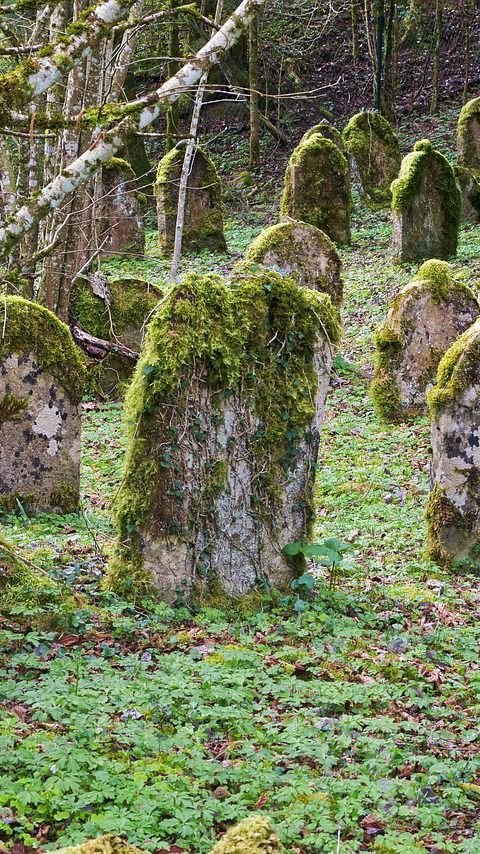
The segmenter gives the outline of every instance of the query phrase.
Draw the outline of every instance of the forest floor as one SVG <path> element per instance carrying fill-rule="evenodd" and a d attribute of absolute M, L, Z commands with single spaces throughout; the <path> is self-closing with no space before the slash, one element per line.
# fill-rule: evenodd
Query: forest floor
<path fill-rule="evenodd" d="M 459 566 L 450 576 L 424 558 L 424 513 L 429 477 L 428 420 L 419 419 L 409 426 L 386 426 L 377 419 L 368 396 L 373 357 L 372 333 L 393 294 L 413 276 L 416 266 L 393 266 L 390 248 L 391 226 L 387 214 L 369 214 L 356 200 L 352 247 L 342 251 L 345 291 L 343 343 L 336 361 L 321 442 L 317 488 L 316 539 L 338 535 L 353 546 L 334 591 L 318 567 L 314 594 L 297 613 L 294 596 L 265 598 L 255 612 L 205 607 L 196 611 L 148 601 L 136 608 L 102 589 L 101 579 L 114 536 L 109 521 L 110 502 L 120 481 L 124 447 L 120 404 L 85 403 L 82 473 L 83 510 L 80 515 L 29 518 L 24 514 L 2 518 L 0 530 L 25 556 L 61 582 L 71 593 L 40 608 L 25 602 L 12 614 L 0 618 L 0 842 L 22 854 L 25 846 L 58 847 L 106 832 L 123 833 L 131 842 L 156 852 L 205 854 L 221 831 L 251 812 L 270 814 L 288 851 L 297 854 L 350 854 L 354 852 L 480 852 L 480 571 L 473 566 Z M 226 270 L 274 213 L 265 199 L 228 220 L 229 255 L 186 258 L 185 268 Z M 480 228 L 462 228 L 455 272 L 474 287 L 480 279 Z M 110 262 L 113 271 L 164 279 L 166 266 L 155 254 L 153 235 L 148 259 Z M 438 131 L 448 148 L 449 126 Z"/>

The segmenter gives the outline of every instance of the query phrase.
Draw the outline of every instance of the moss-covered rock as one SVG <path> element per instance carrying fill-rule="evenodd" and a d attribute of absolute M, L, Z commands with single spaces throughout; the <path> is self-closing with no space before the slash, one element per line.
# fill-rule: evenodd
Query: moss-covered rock
<path fill-rule="evenodd" d="M 456 182 L 461 195 L 461 219 L 474 224 L 480 223 L 480 182 L 472 171 L 460 166 L 455 166 L 454 171 Z"/>
<path fill-rule="evenodd" d="M 291 156 L 286 170 L 284 188 L 281 204 L 281 214 L 307 223 L 325 232 L 333 242 L 341 245 L 350 244 L 350 218 L 351 210 L 350 171 L 347 159 L 333 142 L 321 135 L 314 134 L 296 148 Z"/>
<path fill-rule="evenodd" d="M 440 260 L 429 260 L 421 266 L 414 280 L 402 289 L 392 302 L 384 325 L 376 331 L 374 338 L 376 348 L 375 359 L 375 374 L 371 389 L 371 394 L 377 412 L 382 419 L 391 422 L 406 421 L 426 411 L 426 392 L 434 382 L 438 365 L 443 355 L 450 346 L 476 319 L 480 311 L 477 300 L 472 291 L 464 284 L 455 280 L 448 264 Z"/>
<path fill-rule="evenodd" d="M 398 178 L 391 184 L 394 237 L 394 252 L 399 261 L 412 261 L 433 258 L 445 259 L 456 254 L 461 208 L 461 198 L 452 168 L 444 156 L 434 149 L 429 139 L 415 143 L 414 150 L 403 159 Z"/>
<path fill-rule="evenodd" d="M 431 419 L 432 465 L 431 469 L 432 487 L 427 507 L 428 553 L 431 559 L 448 566 L 456 557 L 466 554 L 478 543 L 480 536 L 480 320 L 477 320 L 449 349 L 439 364 L 436 385 L 429 393 L 428 402 Z"/>
<path fill-rule="evenodd" d="M 211 854 L 281 854 L 283 849 L 270 821 L 267 817 L 256 815 L 245 819 L 230 829 L 212 849 Z"/>
<path fill-rule="evenodd" d="M 355 173 L 358 179 L 361 194 L 366 204 L 372 209 L 389 208 L 391 201 L 391 183 L 397 176 L 400 168 L 401 158 L 399 145 L 396 135 L 388 122 L 380 113 L 365 111 L 355 115 L 350 119 L 343 132 L 343 141 L 352 161 Z"/>
<path fill-rule="evenodd" d="M 2 336 L 0 340 L 0 505 L 7 509 L 15 509 L 19 502 L 30 511 L 45 510 L 70 513 L 78 507 L 79 495 L 80 433 L 80 405 L 86 377 L 85 362 L 68 329 L 54 314 L 37 304 L 13 296 L 4 298 L 2 309 Z"/>
<path fill-rule="evenodd" d="M 113 343 L 120 343 L 137 352 L 141 349 L 148 323 L 162 294 L 161 289 L 142 280 L 131 278 L 117 278 L 106 281 L 94 275 L 77 281 L 72 291 L 70 302 L 71 319 L 90 334 Z M 89 385 L 92 390 L 106 397 L 114 397 L 120 394 L 126 382 L 130 380 L 136 364 L 119 353 L 110 353 L 99 363 L 92 364 L 89 377 Z"/>
<path fill-rule="evenodd" d="M 480 173 L 480 98 L 475 98 L 466 103 L 463 107 L 460 113 L 457 125 L 457 145 L 459 165 L 468 169 L 476 173 Z"/>
<path fill-rule="evenodd" d="M 186 198 L 182 245 L 185 250 L 199 250 L 206 248 L 213 250 L 224 251 L 226 246 L 223 230 L 222 195 L 221 182 L 213 162 L 209 156 L 201 147 L 197 145 L 189 177 Z M 179 186 L 185 151 L 185 146 L 180 146 L 173 149 L 164 156 L 158 166 L 155 188 L 157 208 L 160 251 L 166 255 L 172 253 L 174 244 Z"/>
<path fill-rule="evenodd" d="M 343 284 L 341 278 L 341 262 L 334 244 L 326 234 L 313 226 L 297 221 L 289 219 L 264 230 L 247 249 L 243 261 L 237 266 L 239 270 L 254 270 L 260 266 L 277 272 L 283 275 L 293 275 L 301 286 L 328 293 L 334 305 L 341 305 L 343 293 Z"/>
<path fill-rule="evenodd" d="M 78 845 L 57 849 L 56 854 L 144 854 L 146 853 L 130 844 L 121 838 L 109 834 L 94 839 L 88 840 Z"/>
<path fill-rule="evenodd" d="M 126 399 L 126 416 L 130 439 L 124 479 L 115 506 L 118 540 L 117 556 L 110 565 L 109 584 L 126 594 L 137 595 L 153 585 L 166 600 L 173 600 L 179 591 L 189 596 L 219 589 L 230 595 L 239 595 L 266 584 L 286 588 L 293 573 L 282 553 L 284 544 L 309 535 L 313 516 L 312 490 L 321 423 L 334 345 L 339 335 L 339 320 L 328 295 L 299 287 L 295 281 L 269 271 L 237 278 L 231 287 L 215 275 L 190 276 L 170 290 L 150 323 L 145 345 Z"/>

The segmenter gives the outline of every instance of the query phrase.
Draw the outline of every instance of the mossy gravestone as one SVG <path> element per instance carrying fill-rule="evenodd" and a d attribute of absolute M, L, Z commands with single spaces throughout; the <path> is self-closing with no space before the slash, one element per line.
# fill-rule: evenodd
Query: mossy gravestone
<path fill-rule="evenodd" d="M 188 180 L 182 245 L 185 250 L 199 250 L 205 248 L 212 250 L 225 251 L 226 245 L 223 230 L 222 197 L 221 182 L 213 162 L 206 152 L 197 145 Z M 180 179 L 186 147 L 182 146 L 171 150 L 159 163 L 155 188 L 157 203 L 158 226 L 160 251 L 164 254 L 171 254 L 174 246 L 177 209 Z"/>
<path fill-rule="evenodd" d="M 445 259 L 456 254 L 461 208 L 461 199 L 452 168 L 444 156 L 434 149 L 429 139 L 415 143 L 414 150 L 403 159 L 398 178 L 392 183 L 392 199 L 394 254 L 401 261 L 412 261 L 433 258 Z"/>
<path fill-rule="evenodd" d="M 68 328 L 46 309 L 13 295 L 0 301 L 2 336 L 0 340 L 0 505 L 7 509 L 17 509 L 19 503 L 30 511 L 72 512 L 77 509 L 79 500 L 80 434 L 80 407 L 85 379 L 84 359 L 74 343 Z"/>
<path fill-rule="evenodd" d="M 289 219 L 265 229 L 253 242 L 247 250 L 239 268 L 253 268 L 258 265 L 285 275 L 293 275 L 302 286 L 327 293 L 335 305 L 341 305 L 343 290 L 341 276 L 341 262 L 335 246 L 325 233 L 314 227 L 305 223 Z"/>
<path fill-rule="evenodd" d="M 281 214 L 310 224 L 325 232 L 336 244 L 345 245 L 350 243 L 350 224 L 351 202 L 349 165 L 346 158 L 332 141 L 317 133 L 300 143 L 291 155 L 285 176 L 284 190 L 281 205 Z"/>
<path fill-rule="evenodd" d="M 132 255 L 143 255 L 145 246 L 145 236 L 143 222 L 143 206 L 141 197 L 136 188 L 136 175 L 129 163 L 125 160 L 113 157 L 102 169 L 102 200 L 99 213 L 101 224 L 99 239 L 102 246 L 102 255 L 113 255 L 117 254 Z"/>
<path fill-rule="evenodd" d="M 77 280 L 71 295 L 70 312 L 72 320 L 90 334 L 98 338 L 117 344 L 122 344 L 134 351 L 140 351 L 145 336 L 146 326 L 162 294 L 161 289 L 142 280 L 130 278 L 114 279 L 107 280 L 98 274 L 94 274 L 88 277 Z M 119 397 L 126 381 L 130 380 L 136 364 L 130 359 L 118 352 L 111 352 L 101 361 L 92 365 L 89 375 L 89 384 L 91 391 L 105 397 Z"/>
<path fill-rule="evenodd" d="M 236 597 L 264 584 L 287 589 L 293 570 L 281 551 L 285 544 L 309 537 L 313 515 L 312 492 L 324 403 L 328 387 L 333 345 L 340 335 L 337 314 L 328 295 L 301 288 L 295 281 L 269 271 L 239 278 L 231 287 L 215 275 L 190 276 L 170 291 L 150 323 L 145 346 L 125 402 L 130 437 L 125 474 L 114 510 L 119 532 L 118 553 L 110 568 L 110 585 L 126 594 L 136 595 L 153 584 L 165 600 L 219 591 Z"/>
<path fill-rule="evenodd" d="M 465 104 L 460 113 L 457 126 L 457 142 L 458 158 L 460 166 L 470 169 L 476 173 L 480 172 L 480 98 L 476 98 Z"/>
<path fill-rule="evenodd" d="M 453 279 L 449 265 L 445 261 L 430 260 L 422 265 L 414 280 L 401 290 L 390 306 L 385 323 L 375 334 L 376 355 L 375 364 L 375 375 L 371 390 L 377 413 L 385 420 L 394 422 L 408 420 L 426 411 L 426 391 L 434 382 L 439 361 L 451 344 L 476 320 L 480 311 L 477 299 L 467 286 Z"/>
<path fill-rule="evenodd" d="M 469 553 L 480 537 L 480 318 L 449 349 L 439 365 L 436 385 L 430 392 L 428 398 L 431 422 L 432 466 L 432 486 L 426 513 L 428 530 L 429 556 L 438 563 L 448 565 L 454 558 Z"/>
<path fill-rule="evenodd" d="M 461 219 L 477 225 L 480 221 L 480 183 L 475 174 L 470 170 L 460 166 L 454 166 L 454 173 L 458 188 L 461 195 Z"/>
<path fill-rule="evenodd" d="M 400 167 L 401 157 L 398 140 L 390 125 L 380 113 L 365 111 L 352 117 L 343 131 L 343 140 L 353 165 L 353 170 L 358 180 L 361 195 L 366 204 L 372 209 L 389 208 L 391 201 L 391 183 L 397 177 Z"/>

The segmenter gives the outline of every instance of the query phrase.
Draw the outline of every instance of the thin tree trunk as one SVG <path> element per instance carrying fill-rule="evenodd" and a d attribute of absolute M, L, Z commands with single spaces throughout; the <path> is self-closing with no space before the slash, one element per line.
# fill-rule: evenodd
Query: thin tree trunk
<path fill-rule="evenodd" d="M 358 13 L 357 0 L 350 0 L 351 24 L 351 34 L 352 56 L 353 63 L 356 64 L 358 57 Z"/>
<path fill-rule="evenodd" d="M 463 9 L 463 17 L 465 38 L 464 41 L 464 76 L 463 95 L 462 99 L 464 104 L 468 101 L 468 95 L 470 71 L 471 47 L 472 0 L 464 0 Z"/>
<path fill-rule="evenodd" d="M 258 53 L 259 31 L 259 19 L 257 15 L 250 23 L 249 28 L 249 73 L 250 103 L 250 142 L 249 161 L 251 166 L 256 167 L 260 161 L 260 132 L 258 80 Z"/>
<path fill-rule="evenodd" d="M 433 76 L 432 79 L 432 94 L 430 108 L 430 114 L 436 114 L 438 107 L 440 68 L 442 34 L 443 24 L 443 4 L 444 0 L 436 0 L 435 15 L 434 48 Z"/>
<path fill-rule="evenodd" d="M 181 256 L 186 201 L 189 177 L 195 153 L 199 118 L 203 100 L 205 88 L 208 78 L 208 70 L 201 77 L 197 91 L 191 119 L 189 139 L 185 151 L 180 180 L 177 208 L 177 212 L 174 247 L 170 275 L 170 282 L 176 281 L 178 274 Z M 223 0 L 217 0 L 215 19 L 216 25 L 220 22 L 223 9 Z"/>

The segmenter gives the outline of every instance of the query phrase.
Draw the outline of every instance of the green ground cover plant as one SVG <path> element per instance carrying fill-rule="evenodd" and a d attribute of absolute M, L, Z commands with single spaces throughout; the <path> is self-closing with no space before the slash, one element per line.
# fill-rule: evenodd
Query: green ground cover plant
<path fill-rule="evenodd" d="M 389 854 L 480 852 L 480 599 L 478 566 L 471 564 L 448 574 L 426 559 L 423 514 L 428 492 L 429 442 L 426 418 L 401 426 L 380 424 L 368 395 L 373 359 L 372 335 L 394 293 L 416 273 L 416 265 L 393 266 L 390 250 L 391 227 L 387 215 L 362 209 L 356 199 L 351 248 L 342 250 L 345 283 L 344 336 L 335 367 L 322 436 L 316 491 L 317 517 L 313 543 L 337 540 L 346 546 L 335 591 L 329 588 L 330 567 L 311 562 L 307 579 L 288 596 L 259 595 L 255 609 L 188 608 L 144 600 L 135 607 L 104 590 L 101 582 L 112 545 L 109 506 L 121 482 L 124 442 L 120 405 L 84 404 L 83 512 L 61 517 L 1 516 L 0 532 L 25 558 L 49 573 L 66 593 L 41 607 L 25 599 L 0 617 L 0 844 L 56 848 L 103 833 L 124 834 L 132 844 L 154 851 L 204 854 L 228 827 L 253 812 L 270 815 L 288 854 L 347 854 L 367 850 Z M 480 231 L 470 226 L 462 230 L 454 272 L 476 290 L 479 278 Z M 241 220 L 231 224 L 238 255 L 264 223 Z M 207 262 L 222 272 L 232 256 L 210 256 Z M 203 272 L 203 256 L 186 262 Z M 134 262 L 115 260 L 118 273 Z M 158 270 L 159 259 L 153 257 L 144 263 Z"/>

